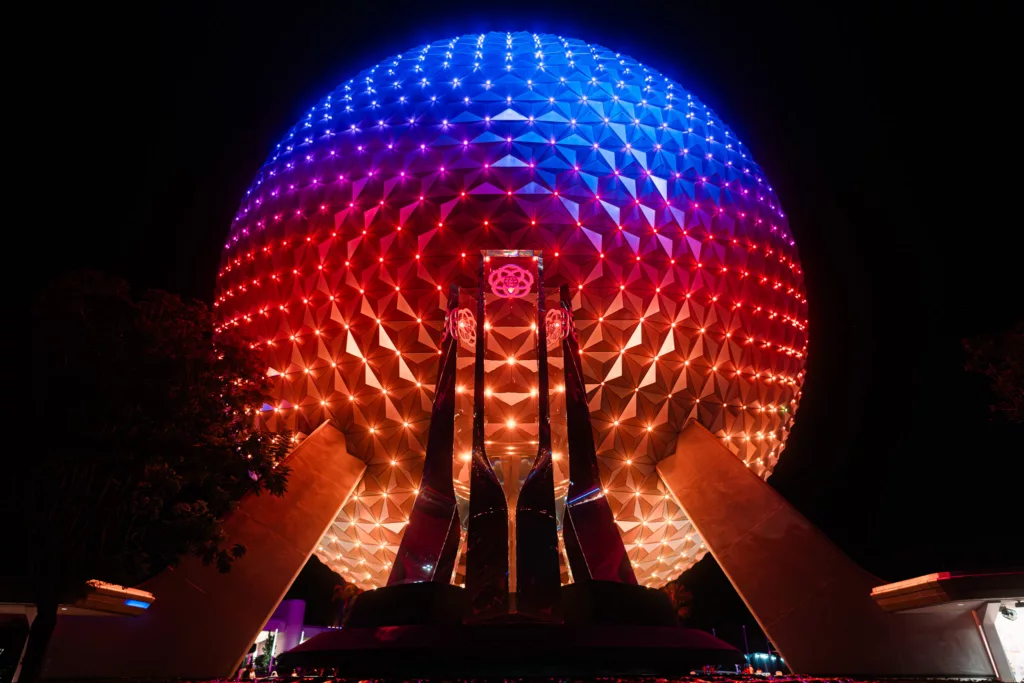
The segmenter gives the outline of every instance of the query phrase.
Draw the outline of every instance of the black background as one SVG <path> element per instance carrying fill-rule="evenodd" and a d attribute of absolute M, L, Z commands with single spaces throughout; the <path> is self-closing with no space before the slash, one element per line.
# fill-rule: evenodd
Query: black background
<path fill-rule="evenodd" d="M 856 3 L 831 7 L 707 2 L 530 3 L 380 2 L 357 3 L 179 3 L 62 9 L 39 21 L 48 35 L 38 93 L 24 105 L 42 126 L 48 178 L 63 178 L 47 205 L 46 270 L 50 273 L 86 266 L 118 273 L 139 286 L 162 288 L 210 301 L 222 243 L 239 199 L 274 144 L 314 101 L 357 71 L 415 45 L 464 33 L 525 30 L 579 37 L 630 54 L 684 84 L 723 117 L 751 149 L 779 192 L 800 250 L 810 305 L 810 350 L 804 396 L 787 450 L 770 483 L 852 556 L 886 581 L 934 571 L 1024 565 L 1020 498 L 1024 497 L 1024 450 L 1020 430 L 989 422 L 986 382 L 962 371 L 961 337 L 1000 330 L 1021 316 L 1019 255 L 1012 238 L 1020 228 L 1018 156 L 1009 150 L 1016 123 L 1005 129 L 997 114 L 1016 86 L 997 72 L 1008 64 L 999 30 L 1010 21 L 978 3 L 903 5 Z M 754 623 L 710 556 L 683 578 L 695 595 L 694 622 L 736 641 L 739 623 Z M 334 579 L 322 566 L 305 573 L 292 592 L 311 598 L 310 615 L 322 614 Z"/>

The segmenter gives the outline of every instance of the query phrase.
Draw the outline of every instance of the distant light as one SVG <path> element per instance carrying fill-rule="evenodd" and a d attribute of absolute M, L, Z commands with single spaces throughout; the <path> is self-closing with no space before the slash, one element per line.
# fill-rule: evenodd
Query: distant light
<path fill-rule="evenodd" d="M 142 601 L 130 599 L 126 599 L 124 602 L 125 606 L 138 608 L 141 609 L 149 609 L 150 603 Z"/>

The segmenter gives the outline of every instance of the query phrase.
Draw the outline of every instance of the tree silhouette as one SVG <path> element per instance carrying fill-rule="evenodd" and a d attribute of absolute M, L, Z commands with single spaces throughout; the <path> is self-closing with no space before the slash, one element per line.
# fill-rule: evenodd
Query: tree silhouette
<path fill-rule="evenodd" d="M 967 370 L 985 375 L 990 379 L 992 389 L 998 400 L 989 407 L 993 414 L 1014 423 L 1024 423 L 1024 321 L 1019 321 L 1013 327 L 998 334 L 982 336 L 964 340 L 963 345 L 968 357 L 965 366 Z"/>
<path fill-rule="evenodd" d="M 347 583 L 340 585 L 335 585 L 332 601 L 337 607 L 337 621 L 335 625 L 342 626 L 346 624 L 351 613 L 357 598 L 364 591 L 353 584 Z"/>
<path fill-rule="evenodd" d="M 33 624 L 21 678 L 27 681 L 38 679 L 59 603 L 74 600 L 90 578 L 133 586 L 189 552 L 226 571 L 245 550 L 224 537 L 220 521 L 245 493 L 266 491 L 279 496 L 285 491 L 288 469 L 278 464 L 290 447 L 291 436 L 262 433 L 252 426 L 267 386 L 266 372 L 257 350 L 234 330 L 216 332 L 211 311 L 201 302 L 187 302 L 167 292 L 150 291 L 135 295 L 123 280 L 87 271 L 70 275 L 46 287 L 32 302 L 32 417 L 36 433 L 17 459 L 10 493 L 1 496 L 19 521 L 5 549 L 0 584 L 9 592 L 19 592 L 37 605 L 38 615 Z"/>
<path fill-rule="evenodd" d="M 669 598 L 678 618 L 682 621 L 687 619 L 690 615 L 692 606 L 692 595 L 682 582 L 678 579 L 665 585 L 661 589 Z"/>

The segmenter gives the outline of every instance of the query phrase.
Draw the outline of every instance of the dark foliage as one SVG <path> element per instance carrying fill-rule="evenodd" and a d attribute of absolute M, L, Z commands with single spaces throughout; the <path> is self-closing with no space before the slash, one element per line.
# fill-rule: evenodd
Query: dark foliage
<path fill-rule="evenodd" d="M 273 664 L 273 658 L 270 654 L 275 648 L 276 633 L 269 633 L 267 639 L 263 646 L 263 652 L 255 658 L 254 662 L 255 668 L 259 671 L 269 674 Z"/>
<path fill-rule="evenodd" d="M 661 588 L 662 592 L 667 594 L 680 621 L 684 621 L 690 617 L 693 599 L 692 594 L 678 578 L 677 580 L 670 582 Z"/>
<path fill-rule="evenodd" d="M 336 605 L 337 613 L 337 621 L 336 626 L 342 626 L 346 625 L 353 609 L 358 596 L 364 591 L 353 584 L 344 582 L 341 584 L 335 585 L 332 603 Z"/>
<path fill-rule="evenodd" d="M 990 379 L 992 389 L 998 400 L 989 407 L 993 414 L 1014 423 L 1024 423 L 1024 321 L 1020 321 L 1011 328 L 998 334 L 982 336 L 964 340 L 963 345 L 968 355 L 966 369 L 984 375 Z"/>
<path fill-rule="evenodd" d="M 290 447 L 290 436 L 269 434 L 252 428 L 266 388 L 264 367 L 252 345 L 230 330 L 215 335 L 212 313 L 205 305 L 155 290 L 135 295 L 123 280 L 86 271 L 63 278 L 42 291 L 33 302 L 31 413 L 36 435 L 16 459 L 14 484 L 3 498 L 20 520 L 0 571 L 0 590 L 17 591 L 40 606 L 40 618 L 63 601 L 72 600 L 90 578 L 132 586 L 189 553 L 226 571 L 246 549 L 224 537 L 220 521 L 245 493 L 283 494 L 289 470 L 278 464 Z"/>

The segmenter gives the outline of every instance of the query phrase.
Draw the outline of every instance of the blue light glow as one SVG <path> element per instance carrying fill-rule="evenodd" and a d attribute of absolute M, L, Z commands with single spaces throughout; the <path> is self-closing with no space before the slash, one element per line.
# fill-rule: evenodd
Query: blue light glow
<path fill-rule="evenodd" d="M 686 420 L 698 420 L 758 476 L 766 479 L 781 456 L 800 399 L 807 348 L 807 300 L 796 246 L 777 195 L 746 147 L 714 111 L 673 79 L 622 53 L 574 38 L 545 34 L 495 32 L 447 38 L 404 51 L 356 74 L 306 110 L 265 161 L 240 204 L 224 246 L 215 303 L 220 328 L 239 327 L 263 350 L 272 398 L 259 411 L 264 428 L 308 434 L 328 420 L 344 432 L 350 448 L 371 467 L 316 552 L 322 561 L 361 589 L 380 587 L 388 580 L 419 484 L 449 285 L 475 286 L 479 250 L 533 250 L 544 255 L 545 285 L 570 287 L 602 481 L 584 496 L 607 496 L 640 584 L 657 587 L 675 579 L 708 551 L 653 469 L 672 449 Z M 556 465 L 556 488 L 568 475 L 566 457 Z M 468 472 L 461 458 L 454 463 L 456 479 Z"/>

